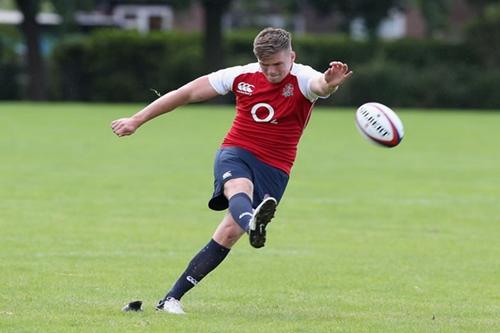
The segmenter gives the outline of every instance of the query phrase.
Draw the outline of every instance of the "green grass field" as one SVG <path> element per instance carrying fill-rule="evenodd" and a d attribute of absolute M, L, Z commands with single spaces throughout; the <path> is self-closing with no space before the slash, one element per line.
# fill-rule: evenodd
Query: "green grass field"
<path fill-rule="evenodd" d="M 365 141 L 355 129 L 352 110 L 317 109 L 305 133 L 289 186 L 268 234 L 269 240 L 265 249 L 253 250 L 244 238 L 232 251 L 227 260 L 182 300 L 188 315 L 179 317 L 153 311 L 153 307 L 180 274 L 193 255 L 207 242 L 222 215 L 206 208 L 212 189 L 212 166 L 214 153 L 234 117 L 231 107 L 188 106 L 145 125 L 132 137 L 116 138 L 109 129 L 110 120 L 135 113 L 140 105 L 1 103 L 0 108 L 0 332 L 394 332 L 500 332 L 500 113 L 406 110 L 399 112 L 408 133 L 400 146 L 394 149 L 379 148 Z M 121 306 L 135 298 L 145 301 L 144 313 L 121 313 Z"/>

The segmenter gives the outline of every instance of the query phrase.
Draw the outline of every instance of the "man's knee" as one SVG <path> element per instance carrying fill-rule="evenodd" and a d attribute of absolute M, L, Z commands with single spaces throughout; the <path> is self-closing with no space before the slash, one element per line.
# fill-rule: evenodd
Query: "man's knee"
<path fill-rule="evenodd" d="M 245 178 L 236 178 L 228 181 L 224 184 L 224 194 L 228 199 L 232 197 L 234 195 L 241 192 L 246 193 L 251 199 L 253 195 L 253 184 L 249 179 Z"/>

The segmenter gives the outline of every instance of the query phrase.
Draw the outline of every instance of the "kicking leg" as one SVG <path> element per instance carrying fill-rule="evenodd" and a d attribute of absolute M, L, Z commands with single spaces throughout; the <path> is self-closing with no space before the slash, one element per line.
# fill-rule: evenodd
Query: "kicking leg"
<path fill-rule="evenodd" d="M 227 181 L 224 185 L 224 194 L 228 201 L 228 209 L 233 219 L 240 227 L 243 231 L 247 232 L 248 230 L 250 221 L 253 215 L 252 199 L 253 195 L 253 184 L 248 178 L 237 178 Z"/>
<path fill-rule="evenodd" d="M 252 208 L 252 202 L 250 198 L 253 196 L 253 184 L 249 179 L 243 178 L 236 178 L 228 181 L 224 187 L 224 194 L 229 200 L 229 210 L 234 220 L 243 230 L 249 234 L 249 240 L 252 247 L 259 248 L 264 247 L 266 240 L 266 228 L 268 224 L 274 216 L 277 205 L 277 200 L 267 195 L 254 211 Z"/>
<path fill-rule="evenodd" d="M 230 214 L 227 214 L 219 225 L 210 241 L 191 261 L 186 269 L 176 282 L 172 288 L 162 300 L 157 304 L 157 309 L 176 314 L 184 314 L 179 300 L 200 281 L 220 264 L 226 257 L 232 247 L 244 233 L 242 229 L 237 225 Z"/>

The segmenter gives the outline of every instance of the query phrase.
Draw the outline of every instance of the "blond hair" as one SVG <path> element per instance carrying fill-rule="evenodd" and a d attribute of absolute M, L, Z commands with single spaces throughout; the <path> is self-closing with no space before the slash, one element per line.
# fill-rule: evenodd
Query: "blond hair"
<path fill-rule="evenodd" d="M 253 45 L 253 51 L 257 59 L 263 59 L 270 56 L 275 54 L 283 50 L 291 50 L 291 34 L 287 31 L 283 29 L 279 28 L 272 28 L 270 27 L 263 30 L 255 37 Z"/>

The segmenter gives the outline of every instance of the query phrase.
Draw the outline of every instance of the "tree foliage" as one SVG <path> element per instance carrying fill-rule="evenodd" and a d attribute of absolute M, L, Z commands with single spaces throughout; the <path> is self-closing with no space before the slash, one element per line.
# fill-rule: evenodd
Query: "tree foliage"
<path fill-rule="evenodd" d="M 250 1 L 239 0 L 240 4 L 249 11 L 249 15 L 261 14 L 267 10 L 272 9 L 282 15 L 289 16 L 300 13 L 309 8 L 314 10 L 321 16 L 325 16 L 334 13 L 342 20 L 341 28 L 344 32 L 348 32 L 350 23 L 354 18 L 362 18 L 371 37 L 374 37 L 379 24 L 388 14 L 389 9 L 397 5 L 401 0 L 301 0 L 283 0 L 278 2 L 270 0 Z"/>
<path fill-rule="evenodd" d="M 500 4 L 494 3 L 495 4 L 486 5 L 479 17 L 472 21 L 467 28 L 466 39 L 468 44 L 478 55 L 482 62 L 492 69 L 500 67 L 500 50 L 497 45 L 500 45 Z"/>
<path fill-rule="evenodd" d="M 344 15 L 346 19 L 345 21 L 348 22 L 357 17 L 361 17 L 363 19 L 370 37 L 374 37 L 379 24 L 388 14 L 389 9 L 397 5 L 399 1 L 395 0 L 338 0 L 336 1 L 331 1 L 333 8 L 339 11 Z M 317 0 L 312 2 L 319 2 L 327 2 L 324 0 Z"/>
<path fill-rule="evenodd" d="M 440 32 L 444 31 L 448 26 L 448 17 L 452 3 L 452 0 L 413 0 L 414 4 L 419 8 L 426 21 L 427 25 L 427 36 L 431 37 L 435 35 Z"/>

